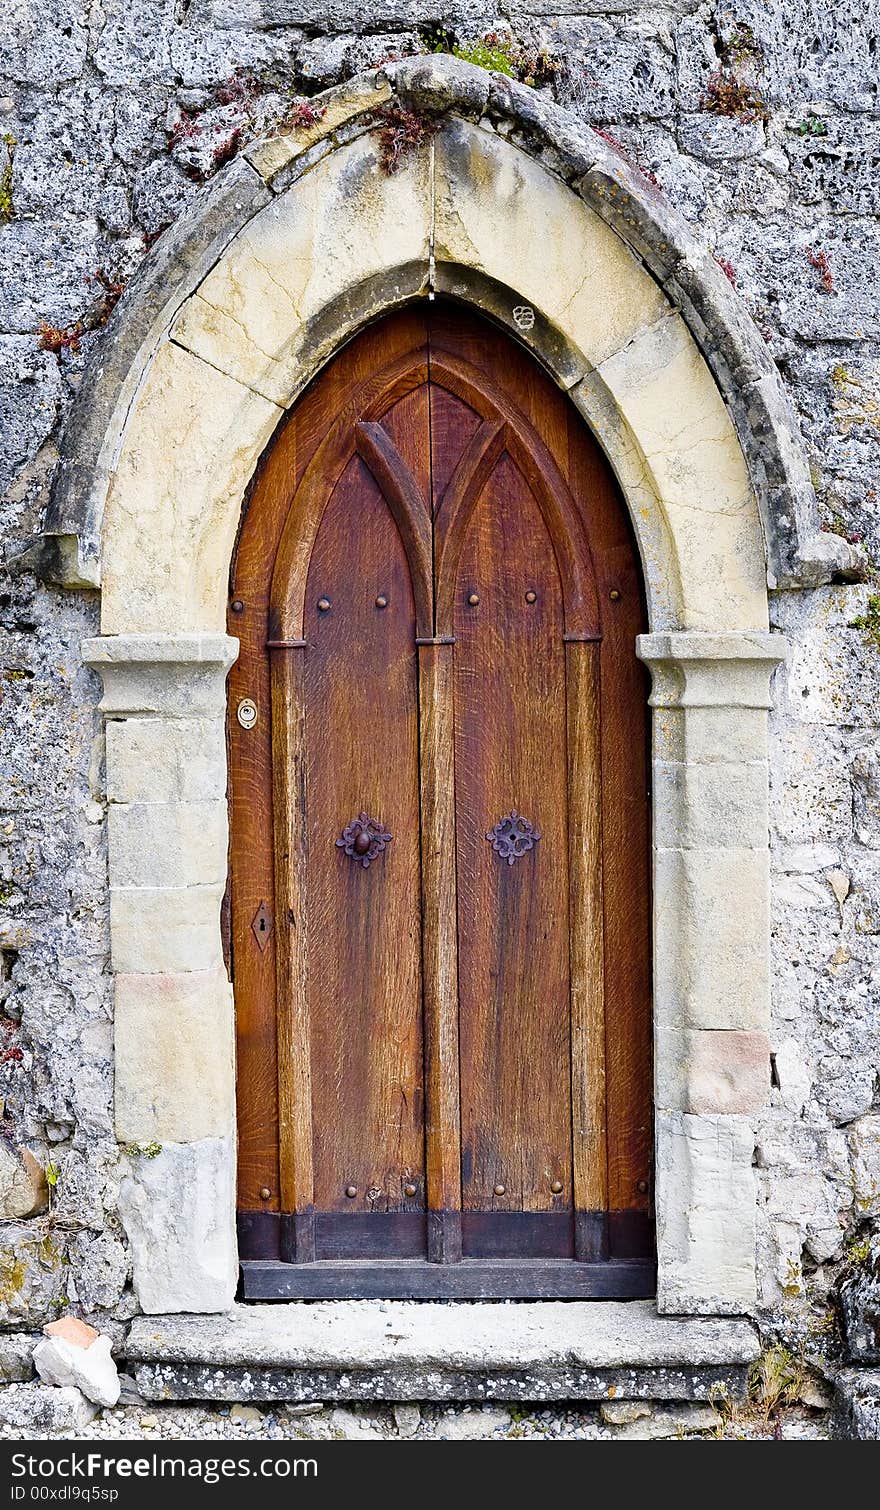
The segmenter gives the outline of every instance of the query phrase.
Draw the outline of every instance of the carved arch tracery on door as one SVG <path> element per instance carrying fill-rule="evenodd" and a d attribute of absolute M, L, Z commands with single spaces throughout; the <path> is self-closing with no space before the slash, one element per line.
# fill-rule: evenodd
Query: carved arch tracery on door
<path fill-rule="evenodd" d="M 229 628 L 243 637 L 232 700 L 250 677 L 266 712 L 260 757 L 250 768 L 261 817 L 239 806 L 247 736 L 231 724 L 234 967 L 240 1030 L 241 1237 L 248 1294 L 645 1293 L 650 1286 L 650 1087 L 644 683 L 633 650 L 643 611 L 635 550 L 608 469 L 565 400 L 508 340 L 472 318 L 441 308 L 391 317 L 337 359 L 346 379 L 320 378 L 272 449 L 256 483 L 233 570 L 232 597 L 245 607 Z M 396 591 L 371 600 L 393 640 L 389 686 L 397 718 L 386 727 L 387 744 L 416 741 L 397 786 L 417 795 L 417 833 L 363 794 L 315 833 L 308 815 L 320 763 L 308 744 L 323 690 L 337 719 L 335 681 L 308 670 L 359 581 L 372 593 L 375 562 L 398 551 L 380 522 L 381 548 L 352 537 L 344 553 L 333 509 L 350 522 L 368 498 L 386 508 L 399 549 Z M 354 1046 L 332 1043 L 336 1027 L 313 996 L 317 942 L 308 917 L 314 899 L 338 955 L 345 942 L 324 917 L 323 866 L 336 864 L 347 909 L 368 919 L 358 937 L 364 970 L 372 968 L 371 926 L 396 921 L 402 942 L 389 969 L 389 993 L 403 981 L 419 1023 L 394 1019 L 407 1087 L 399 1172 L 390 1173 L 388 1145 L 373 1168 L 353 1155 L 362 1140 L 324 1124 L 330 1086 L 343 1085 Z M 235 858 L 274 817 L 274 983 L 261 959 L 241 958 L 252 876 Z M 254 1040 L 268 1045 L 270 1017 L 277 1044 L 277 1174 L 265 1132 L 249 1138 L 255 1092 L 269 1083 Z M 352 748 L 374 736 L 383 701 L 367 647 L 363 702 L 350 686 Z M 530 664 L 519 619 L 491 619 L 494 604 L 513 601 L 507 576 L 520 573 L 522 623 L 543 624 L 540 655 Z M 386 824 L 386 845 L 362 875 L 340 833 Z M 343 598 L 316 586 L 326 530 L 338 532 L 327 560 L 349 572 Z M 518 1064 L 514 1029 L 502 1020 L 509 1002 L 522 1009 L 522 1034 L 539 1063 Z M 363 1091 L 366 1131 L 388 1113 L 387 1087 Z M 522 823 L 517 854 L 488 842 L 506 820 Z M 627 848 L 633 894 L 625 900 L 619 859 L 606 848 L 609 819 L 613 843 Z M 555 1028 L 537 1009 L 545 944 Z M 341 995 L 349 1034 L 357 1033 L 356 996 L 343 969 Z M 525 750 L 530 763 L 530 812 L 514 788 Z M 471 759 L 488 720 L 500 754 Z M 542 719 L 554 736 L 545 755 L 531 742 Z M 363 643 L 374 633 L 362 604 L 355 619 Z M 624 991 L 608 1030 L 609 988 Z M 586 477 L 593 492 L 575 498 L 570 481 Z M 418 891 L 418 949 L 413 934 L 412 882 Z M 393 903 L 381 889 L 394 872 L 399 890 Z M 607 717 L 623 710 L 622 727 L 609 737 Z M 564 993 L 568 1017 L 563 1049 L 559 1007 Z M 486 715 L 470 692 L 488 686 Z M 552 1058 L 555 1092 L 540 1078 Z M 374 1066 L 362 1055 L 361 1078 L 368 1083 Z M 517 956 L 518 935 L 529 937 L 528 955 Z M 423 427 L 429 460 L 412 436 Z M 330 420 L 315 395 L 323 383 Z M 517 1144 L 507 1163 L 499 1141 Z M 492 592 L 475 590 L 488 571 Z M 502 802 L 501 769 L 512 789 Z M 270 890 L 264 864 L 257 889 Z"/>

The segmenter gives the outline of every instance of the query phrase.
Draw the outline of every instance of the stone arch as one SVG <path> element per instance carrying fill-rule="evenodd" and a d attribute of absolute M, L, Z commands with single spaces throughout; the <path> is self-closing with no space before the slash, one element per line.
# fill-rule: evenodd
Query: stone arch
<path fill-rule="evenodd" d="M 83 648 L 104 679 L 108 750 L 112 946 L 116 985 L 117 1127 L 122 1142 L 162 1142 L 163 1155 L 124 1184 L 122 1212 L 135 1252 L 135 1280 L 144 1310 L 221 1309 L 234 1294 L 232 1001 L 220 947 L 219 908 L 226 873 L 224 681 L 237 644 L 225 634 L 228 569 L 246 487 L 283 414 L 326 359 L 366 321 L 404 302 L 442 292 L 478 305 L 529 347 L 571 397 L 608 454 L 628 503 L 643 562 L 652 631 L 638 648 L 653 670 L 655 833 L 655 981 L 659 1302 L 666 1310 L 733 1311 L 749 1307 L 755 1294 L 750 1121 L 768 1082 L 766 727 L 770 673 L 784 647 L 767 633 L 767 585 L 808 583 L 850 567 L 843 541 L 821 535 L 795 424 L 773 364 L 724 275 L 694 242 L 659 193 L 598 137 L 524 87 L 445 57 L 400 63 L 327 94 L 318 126 L 253 145 L 173 232 L 117 313 L 79 394 L 43 539 L 43 568 L 59 579 L 102 586 L 102 635 Z M 390 102 L 430 117 L 432 128 L 396 175 L 381 171 L 377 112 Z M 179 1185 L 174 1234 L 156 1260 L 155 1214 Z M 194 1180 L 204 1199 L 186 1202 Z"/>

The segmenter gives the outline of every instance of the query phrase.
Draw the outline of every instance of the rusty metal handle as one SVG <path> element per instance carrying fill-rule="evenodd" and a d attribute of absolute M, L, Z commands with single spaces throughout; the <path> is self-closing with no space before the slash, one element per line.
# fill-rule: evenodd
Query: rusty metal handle
<path fill-rule="evenodd" d="M 394 837 L 380 821 L 371 817 L 363 811 L 346 825 L 340 837 L 335 840 L 335 846 L 344 850 L 345 854 L 366 868 L 379 856 Z"/>

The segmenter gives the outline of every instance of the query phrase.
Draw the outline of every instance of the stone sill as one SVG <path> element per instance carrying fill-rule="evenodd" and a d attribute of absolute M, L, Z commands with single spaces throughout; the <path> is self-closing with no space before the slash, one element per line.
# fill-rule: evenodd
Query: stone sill
<path fill-rule="evenodd" d="M 349 1301 L 237 1306 L 223 1316 L 154 1316 L 133 1320 L 126 1350 L 141 1393 L 150 1400 L 599 1400 L 608 1399 L 707 1400 L 723 1393 L 738 1399 L 745 1393 L 748 1369 L 760 1352 L 756 1329 L 743 1318 L 659 1317 L 653 1302 L 423 1303 L 383 1301 Z"/>

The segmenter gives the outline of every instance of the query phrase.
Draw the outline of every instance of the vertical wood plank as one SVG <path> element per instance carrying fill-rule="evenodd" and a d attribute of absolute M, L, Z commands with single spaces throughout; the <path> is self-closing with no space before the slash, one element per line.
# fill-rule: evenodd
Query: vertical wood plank
<path fill-rule="evenodd" d="M 285 1242 L 287 1261 L 309 1262 L 314 1260 L 314 1200 L 310 1028 L 306 944 L 306 887 L 307 841 L 304 758 L 303 648 L 272 651 L 272 719 L 277 917 L 276 926 L 280 1174 L 282 1210 L 294 1214 L 292 1241 Z"/>
<path fill-rule="evenodd" d="M 576 642 L 566 644 L 566 687 L 568 744 L 571 1018 L 573 1155 L 576 1257 L 583 1260 L 605 1256 L 605 1222 L 596 1222 L 595 1215 L 606 1211 L 608 1193 L 606 1115 L 604 945 L 602 838 L 600 643 Z"/>
<path fill-rule="evenodd" d="M 352 455 L 329 498 L 312 551 L 306 592 L 304 681 L 307 850 L 306 982 L 310 1018 L 315 1210 L 353 1218 L 418 1209 L 424 1198 L 423 1024 L 422 1020 L 418 712 L 416 617 L 408 558 L 391 510 L 363 460 Z M 345 829 L 362 812 L 388 830 L 392 839 L 368 863 L 338 846 Z M 405 420 L 428 433 L 419 404 L 409 401 Z M 389 1224 L 389 1254 L 395 1250 Z"/>
<path fill-rule="evenodd" d="M 434 1262 L 453 1263 L 461 1258 L 461 1174 L 454 779 L 453 644 L 420 644 L 419 649 L 419 688 L 421 787 L 422 938 L 425 1029 L 426 1119 L 426 1165 L 428 1220 L 428 1258 Z"/>
<path fill-rule="evenodd" d="M 562 591 L 552 543 L 525 478 L 505 456 L 482 488 L 459 559 L 455 592 L 455 768 L 462 1117 L 462 1194 L 464 1211 L 552 1213 L 572 1211 L 570 1019 L 566 731 Z M 534 847 L 511 864 L 495 851 L 486 834 L 514 810 L 541 833 Z"/>

